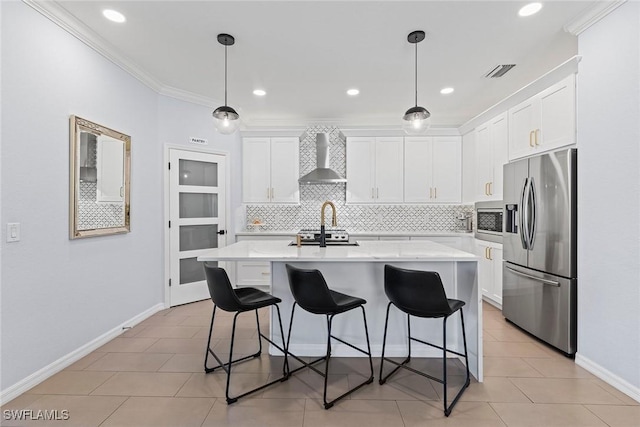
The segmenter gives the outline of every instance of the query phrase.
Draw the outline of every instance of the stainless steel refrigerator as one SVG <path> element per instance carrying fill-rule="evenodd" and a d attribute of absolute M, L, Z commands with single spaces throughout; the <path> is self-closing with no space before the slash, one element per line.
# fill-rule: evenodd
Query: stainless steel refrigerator
<path fill-rule="evenodd" d="M 504 189 L 503 198 L 505 206 L 503 236 L 503 316 L 518 326 L 569 355 L 574 355 L 576 351 L 577 271 L 577 220 L 576 185 L 577 171 L 577 149 L 567 149 L 509 163 L 504 166 Z"/>

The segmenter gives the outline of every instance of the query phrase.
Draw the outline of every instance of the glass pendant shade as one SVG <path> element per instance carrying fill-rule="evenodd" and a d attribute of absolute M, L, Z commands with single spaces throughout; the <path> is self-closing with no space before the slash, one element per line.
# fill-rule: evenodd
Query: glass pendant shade
<path fill-rule="evenodd" d="M 429 128 L 431 123 L 430 114 L 424 107 L 417 106 L 409 109 L 403 117 L 403 129 L 406 134 L 411 135 L 419 135 L 425 133 Z"/>
<path fill-rule="evenodd" d="M 233 108 L 226 106 L 221 106 L 216 109 L 212 114 L 214 119 L 214 126 L 217 132 L 227 135 L 234 133 L 238 129 L 240 125 L 240 119 L 238 114 Z"/>

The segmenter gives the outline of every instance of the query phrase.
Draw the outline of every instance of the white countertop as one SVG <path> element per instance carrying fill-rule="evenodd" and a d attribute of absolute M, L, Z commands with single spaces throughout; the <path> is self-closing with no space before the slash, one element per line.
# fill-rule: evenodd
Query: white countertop
<path fill-rule="evenodd" d="M 389 236 L 410 237 L 414 236 L 419 237 L 465 237 L 474 236 L 473 232 L 440 231 L 348 231 L 350 236 L 354 237 L 361 236 Z M 289 230 L 265 231 L 255 230 L 257 231 L 239 231 L 234 234 L 238 236 L 294 236 L 297 234 L 298 230 L 293 231 Z"/>
<path fill-rule="evenodd" d="M 205 254 L 198 257 L 198 261 L 281 261 L 285 260 L 327 262 L 353 262 L 358 261 L 381 262 L 406 261 L 475 261 L 479 259 L 476 255 L 430 241 L 361 241 L 358 246 L 331 246 L 324 248 L 317 246 L 289 246 L 289 241 L 277 240 L 263 240 L 259 241 L 241 241 L 225 247 L 211 250 Z"/>

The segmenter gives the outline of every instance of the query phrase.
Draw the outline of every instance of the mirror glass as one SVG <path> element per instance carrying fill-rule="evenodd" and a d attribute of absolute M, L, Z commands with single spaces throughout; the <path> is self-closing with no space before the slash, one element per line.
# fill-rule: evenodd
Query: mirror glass
<path fill-rule="evenodd" d="M 76 116 L 70 117 L 70 239 L 130 232 L 130 168 L 131 140 L 130 136 Z"/>

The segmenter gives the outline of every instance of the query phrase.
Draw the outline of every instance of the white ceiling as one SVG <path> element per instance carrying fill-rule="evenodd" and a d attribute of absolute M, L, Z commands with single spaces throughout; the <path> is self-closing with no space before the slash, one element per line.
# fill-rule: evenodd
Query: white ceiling
<path fill-rule="evenodd" d="M 577 54 L 577 38 L 562 28 L 594 5 L 595 1 L 547 1 L 539 14 L 526 18 L 517 17 L 517 11 L 527 1 L 122 1 L 95 0 L 91 1 L 59 1 L 52 4 L 67 23 L 81 32 L 127 68 L 138 70 L 137 74 L 161 92 L 199 100 L 214 107 L 224 99 L 224 48 L 216 40 L 217 33 L 228 33 L 236 37 L 236 44 L 228 48 L 228 104 L 238 110 L 247 126 L 300 125 L 321 122 L 358 126 L 399 125 L 403 112 L 414 105 L 414 46 L 407 42 L 408 32 L 420 29 L 427 33 L 426 39 L 418 45 L 418 103 L 431 111 L 433 126 L 460 125 L 563 62 Z M 513 63 L 518 65 L 501 79 L 487 79 L 482 76 L 499 63 Z M 103 18 L 101 12 L 105 8 L 115 8 L 127 17 L 127 23 L 117 25 Z M 251 93 L 256 87 L 266 90 L 268 95 L 260 99 Z M 445 86 L 455 87 L 454 93 L 445 97 L 438 92 Z M 360 89 L 359 97 L 347 97 L 346 90 L 353 87 Z"/>

